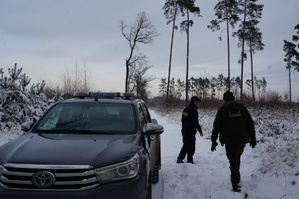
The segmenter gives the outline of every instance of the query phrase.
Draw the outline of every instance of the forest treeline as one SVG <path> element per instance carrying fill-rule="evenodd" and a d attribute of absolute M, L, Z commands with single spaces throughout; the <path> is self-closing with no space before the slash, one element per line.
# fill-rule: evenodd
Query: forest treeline
<path fill-rule="evenodd" d="M 69 92 L 87 92 L 91 89 L 89 84 L 87 84 L 84 77 L 88 77 L 85 72 L 73 76 L 68 73 L 62 77 L 66 83 L 63 88 L 55 87 L 48 85 L 47 86 L 45 81 L 41 81 L 40 83 L 32 84 L 31 79 L 27 74 L 23 72 L 23 68 L 19 68 L 16 63 L 13 68 L 8 68 L 8 74 L 6 74 L 2 67 L 0 70 L 0 130 L 18 127 L 23 123 L 37 121 L 44 113 L 49 108 L 54 104 L 64 99 L 72 97 L 74 93 Z M 221 73 L 218 77 L 204 78 L 191 77 L 189 80 L 190 89 L 190 95 L 199 95 L 203 100 L 204 107 L 216 107 L 222 102 L 221 98 L 222 93 L 227 89 L 228 80 Z M 279 93 L 274 91 L 270 93 L 266 92 L 267 82 L 265 78 L 259 79 L 255 79 L 255 83 L 254 87 L 259 97 L 259 104 L 269 106 L 279 106 L 284 105 L 282 98 Z M 171 98 L 169 98 L 171 107 L 179 107 L 184 106 L 184 96 L 185 82 L 178 79 L 171 78 L 170 87 Z M 165 107 L 166 105 L 165 97 L 166 89 L 166 78 L 162 78 L 159 87 L 160 95 L 144 99 L 150 107 Z M 236 97 L 239 98 L 238 88 L 240 85 L 240 77 L 233 78 L 231 80 L 232 90 L 235 90 Z M 249 79 L 247 82 L 248 87 L 251 87 L 251 83 Z M 250 96 L 250 89 L 248 89 L 248 96 Z M 248 97 L 248 103 L 252 102 Z"/>
<path fill-rule="evenodd" d="M 203 99 L 212 99 L 210 100 L 218 99 L 222 99 L 222 94 L 227 90 L 230 83 L 230 89 L 235 95 L 237 100 L 240 99 L 240 91 L 239 93 L 241 83 L 240 81 L 240 77 L 232 77 L 229 82 L 228 80 L 229 79 L 222 74 L 219 74 L 218 77 L 213 77 L 209 78 L 207 77 L 201 78 L 203 77 L 196 77 L 198 78 L 192 76 L 188 81 L 189 91 L 189 95 L 194 96 L 194 95 L 198 96 Z M 169 92 L 169 98 L 172 102 L 175 99 L 184 99 L 184 94 L 186 90 L 186 83 L 179 78 L 177 79 L 172 78 L 170 81 Z M 261 80 L 254 77 L 253 85 L 255 93 L 258 93 L 258 102 L 265 102 L 266 100 L 267 92 L 266 94 L 267 82 L 264 76 Z M 159 92 L 163 98 L 166 96 L 167 88 L 167 83 L 166 78 L 161 78 L 159 86 Z M 246 80 L 247 89 L 246 96 L 250 97 L 251 96 L 252 81 L 249 79 Z"/>

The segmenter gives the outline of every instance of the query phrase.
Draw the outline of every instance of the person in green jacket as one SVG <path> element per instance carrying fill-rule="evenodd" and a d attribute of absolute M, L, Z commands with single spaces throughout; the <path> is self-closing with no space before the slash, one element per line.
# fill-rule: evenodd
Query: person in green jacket
<path fill-rule="evenodd" d="M 235 99 L 233 93 L 228 91 L 223 94 L 224 105 L 219 108 L 216 115 L 213 125 L 212 136 L 212 141 L 211 152 L 216 150 L 218 135 L 219 133 L 219 140 L 222 146 L 225 145 L 226 153 L 228 159 L 230 164 L 231 178 L 232 188 L 234 192 L 240 192 L 241 185 L 240 184 L 241 177 L 240 176 L 240 160 L 246 143 L 250 143 L 250 145 L 253 149 L 256 145 L 256 140 L 254 123 L 250 114 L 245 106 L 241 103 L 234 101 Z"/>

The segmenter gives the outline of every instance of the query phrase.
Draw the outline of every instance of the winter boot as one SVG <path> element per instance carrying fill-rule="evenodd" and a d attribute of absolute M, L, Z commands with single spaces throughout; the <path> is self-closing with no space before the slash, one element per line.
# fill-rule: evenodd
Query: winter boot
<path fill-rule="evenodd" d="M 241 187 L 239 183 L 232 186 L 232 191 L 235 192 L 241 192 Z"/>

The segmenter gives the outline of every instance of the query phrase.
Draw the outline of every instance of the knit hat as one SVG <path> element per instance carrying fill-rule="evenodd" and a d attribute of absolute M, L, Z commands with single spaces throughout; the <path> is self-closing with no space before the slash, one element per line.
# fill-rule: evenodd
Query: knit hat
<path fill-rule="evenodd" d="M 228 91 L 226 91 L 223 95 L 223 100 L 226 101 L 234 101 L 235 98 L 232 92 Z"/>
<path fill-rule="evenodd" d="M 201 102 L 201 99 L 196 96 L 192 96 L 194 97 L 191 97 L 191 102 L 197 101 Z"/>

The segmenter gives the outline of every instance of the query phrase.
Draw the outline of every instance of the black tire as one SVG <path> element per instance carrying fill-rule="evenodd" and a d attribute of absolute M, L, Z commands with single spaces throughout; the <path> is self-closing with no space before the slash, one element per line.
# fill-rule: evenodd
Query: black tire
<path fill-rule="evenodd" d="M 156 163 L 152 172 L 152 180 L 151 178 L 152 183 L 158 183 L 159 179 L 159 172 L 160 168 L 159 161 L 157 162 Z"/>

